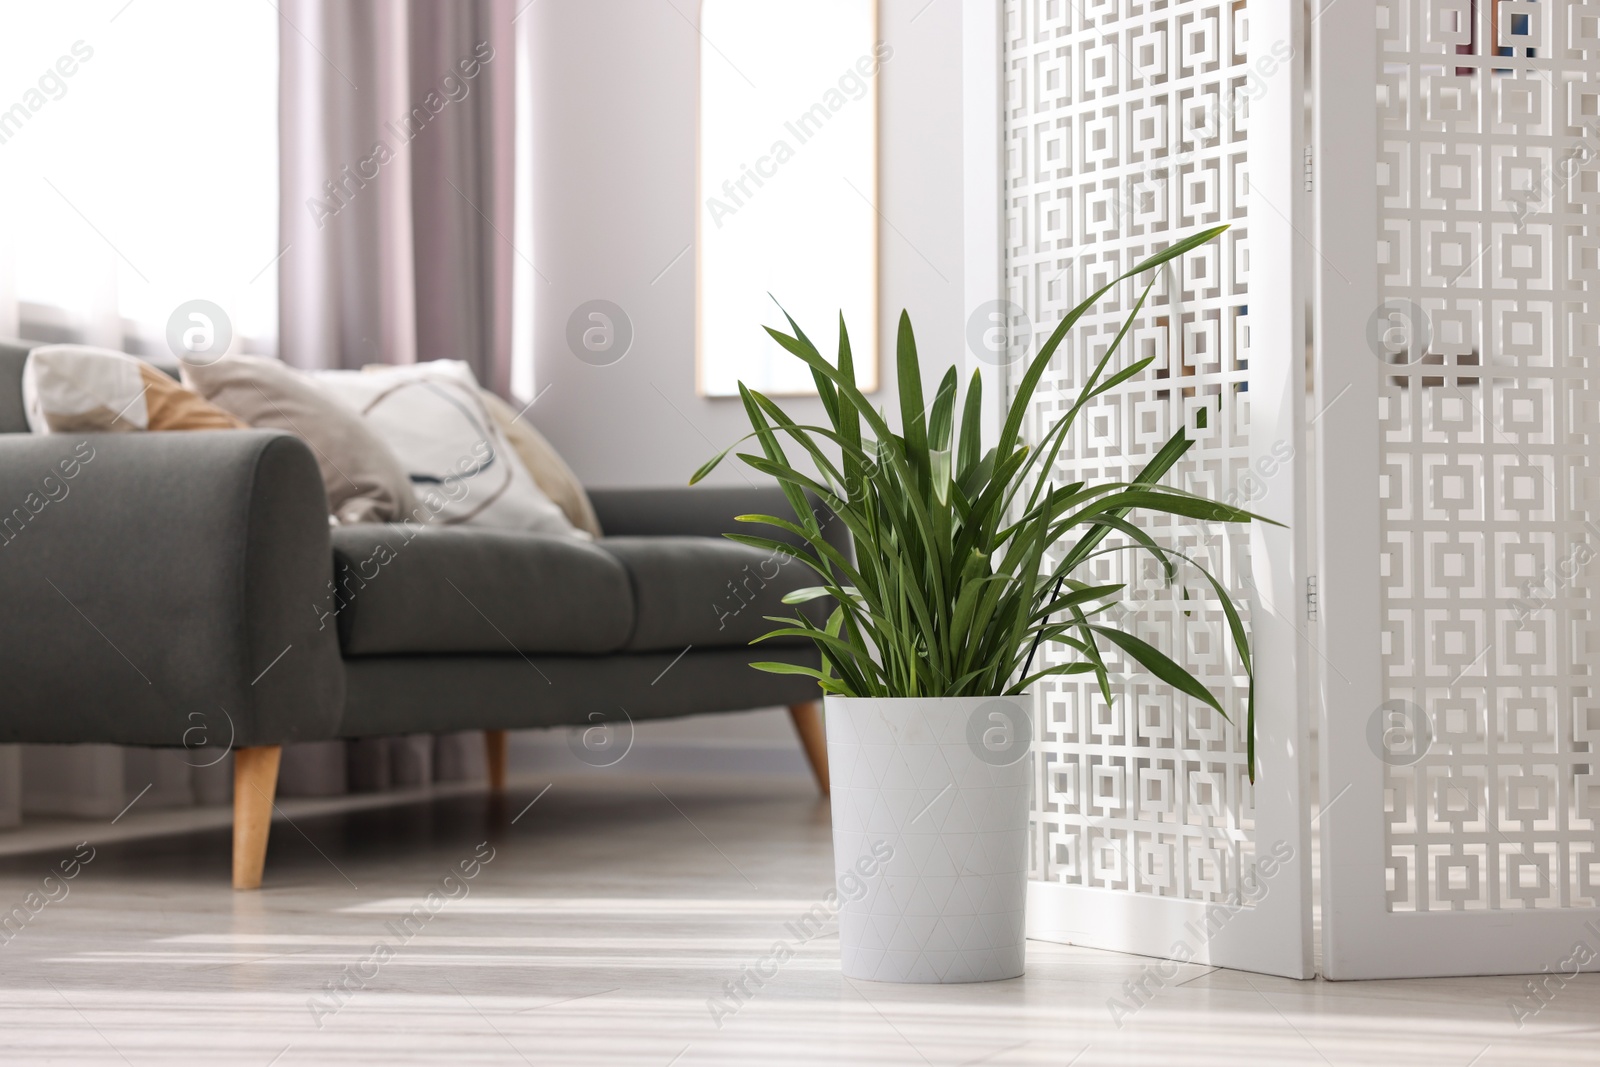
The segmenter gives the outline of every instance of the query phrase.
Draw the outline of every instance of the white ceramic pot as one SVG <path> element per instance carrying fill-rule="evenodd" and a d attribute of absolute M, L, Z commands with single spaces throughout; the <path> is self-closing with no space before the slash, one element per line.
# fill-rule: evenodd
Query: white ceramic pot
<path fill-rule="evenodd" d="M 828 697 L 825 702 L 842 969 L 845 977 L 886 982 L 937 983 L 990 981 L 1018 977 L 1024 972 L 1024 907 L 1027 881 L 1031 702 L 1026 696 L 886 699 Z"/>

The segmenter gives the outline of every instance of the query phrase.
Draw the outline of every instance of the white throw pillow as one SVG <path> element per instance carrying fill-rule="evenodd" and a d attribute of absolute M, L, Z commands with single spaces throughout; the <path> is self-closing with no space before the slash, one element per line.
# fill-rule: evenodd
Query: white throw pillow
<path fill-rule="evenodd" d="M 33 434 L 238 429 L 246 424 L 183 386 L 152 364 L 115 350 L 75 344 L 53 344 L 32 348 L 25 361 L 21 381 L 26 417 Z"/>
<path fill-rule="evenodd" d="M 587 538 L 538 487 L 481 402 L 476 378 L 465 362 L 437 360 L 417 364 L 352 371 L 318 371 L 313 377 L 327 394 L 359 413 L 368 427 L 398 456 L 420 504 L 419 517 L 432 516 L 433 522 L 486 526 Z"/>
<path fill-rule="evenodd" d="M 140 431 L 148 428 L 148 413 L 144 398 L 145 386 L 137 361 L 123 353 L 77 345 L 52 345 L 35 348 L 25 362 L 22 384 L 24 404 L 31 431 L 37 434 L 75 430 L 78 422 L 88 423 L 90 428 L 117 431 Z"/>

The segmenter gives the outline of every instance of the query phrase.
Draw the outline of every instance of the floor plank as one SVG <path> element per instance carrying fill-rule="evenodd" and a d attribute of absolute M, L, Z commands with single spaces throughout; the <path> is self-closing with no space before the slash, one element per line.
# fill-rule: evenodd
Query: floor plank
<path fill-rule="evenodd" d="M 1095 1065 L 1174 1064 L 1441 1065 L 1600 1064 L 1600 975 L 1573 980 L 1519 1029 L 1509 1006 L 1526 995 L 1520 977 L 1361 983 L 1296 982 L 1187 965 L 1118 1014 L 1150 960 L 1033 942 L 1024 979 L 978 986 L 891 986 L 842 980 L 834 932 L 803 942 L 786 926 L 822 897 L 832 882 L 827 808 L 806 778 L 652 780 L 613 772 L 555 780 L 514 779 L 504 798 L 462 789 L 421 792 L 375 807 L 370 798 L 292 809 L 274 827 L 263 890 L 237 894 L 228 888 L 229 833 L 209 814 L 162 813 L 159 837 L 84 822 L 29 839 L 34 851 L 0 855 L 0 916 L 34 893 L 54 897 L 0 944 L 0 1061 L 9 1064 L 218 1064 L 287 1067 L 310 1064 L 837 1065 Z M 745 999 L 727 995 L 730 984 L 781 940 L 794 952 Z M 84 838 L 96 850 L 71 881 L 44 881 Z"/>

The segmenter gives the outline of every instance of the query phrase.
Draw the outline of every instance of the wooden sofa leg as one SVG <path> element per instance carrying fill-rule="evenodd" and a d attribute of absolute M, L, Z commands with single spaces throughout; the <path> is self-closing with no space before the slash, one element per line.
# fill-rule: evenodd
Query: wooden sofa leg
<path fill-rule="evenodd" d="M 281 757 L 281 747 L 276 745 L 237 749 L 234 754 L 233 883 L 235 890 L 257 889 L 261 886 Z"/>
<path fill-rule="evenodd" d="M 505 791 L 508 761 L 507 730 L 485 730 L 484 734 L 487 758 L 489 782 L 491 791 L 497 793 Z"/>
<path fill-rule="evenodd" d="M 791 705 L 789 709 L 794 725 L 821 793 L 825 797 L 830 795 L 830 784 L 826 738 L 819 701 L 810 701 Z"/>

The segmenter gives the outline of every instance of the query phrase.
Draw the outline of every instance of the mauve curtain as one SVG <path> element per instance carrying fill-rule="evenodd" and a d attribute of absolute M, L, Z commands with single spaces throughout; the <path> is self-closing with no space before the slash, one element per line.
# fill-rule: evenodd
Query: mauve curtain
<path fill-rule="evenodd" d="M 453 358 L 467 361 L 483 384 L 505 396 L 510 392 L 515 134 L 514 0 L 278 0 L 280 65 L 279 352 L 287 363 L 306 368 L 358 368 L 366 364 Z M 483 775 L 483 736 L 476 734 L 285 746 L 280 795 L 318 796 Z"/>
<path fill-rule="evenodd" d="M 514 0 L 280 0 L 280 352 L 286 363 L 307 368 L 357 368 L 366 364 L 453 358 L 468 361 L 482 383 L 505 396 L 510 392 L 514 183 Z"/>

